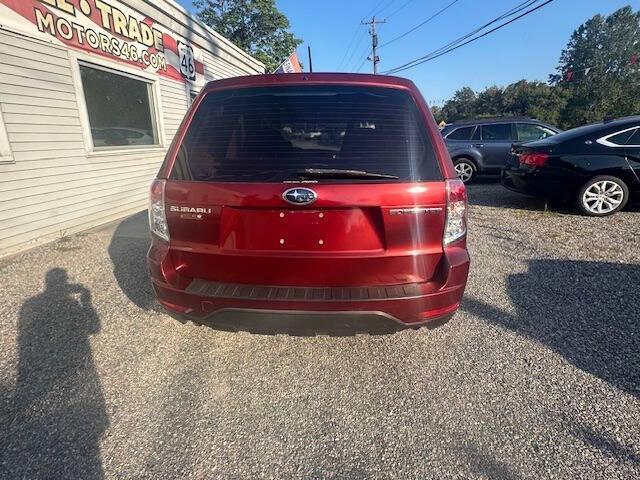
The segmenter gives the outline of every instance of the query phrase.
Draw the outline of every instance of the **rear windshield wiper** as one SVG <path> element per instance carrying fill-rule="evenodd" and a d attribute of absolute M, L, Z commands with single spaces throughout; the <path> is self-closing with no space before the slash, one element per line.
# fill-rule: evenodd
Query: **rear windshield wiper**
<path fill-rule="evenodd" d="M 394 179 L 398 179 L 398 176 L 380 173 L 371 172 L 356 170 L 324 168 L 308 168 L 306 169 L 298 170 L 297 174 L 303 177 L 337 178 L 375 178 Z"/>

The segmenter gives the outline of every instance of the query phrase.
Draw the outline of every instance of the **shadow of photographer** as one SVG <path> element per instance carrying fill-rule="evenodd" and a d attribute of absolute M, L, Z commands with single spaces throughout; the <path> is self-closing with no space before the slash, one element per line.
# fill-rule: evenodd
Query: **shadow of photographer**
<path fill-rule="evenodd" d="M 26 301 L 20 309 L 18 331 L 18 348 L 19 352 L 17 384 L 12 396 L 11 406 L 1 425 L 4 448 L 0 460 L 0 474 L 4 469 L 6 478 L 37 478 L 98 479 L 104 477 L 98 444 L 109 423 L 99 378 L 94 364 L 89 338 L 100 331 L 100 319 L 92 304 L 90 291 L 82 285 L 68 283 L 67 271 L 56 267 L 46 274 L 44 291 Z"/>

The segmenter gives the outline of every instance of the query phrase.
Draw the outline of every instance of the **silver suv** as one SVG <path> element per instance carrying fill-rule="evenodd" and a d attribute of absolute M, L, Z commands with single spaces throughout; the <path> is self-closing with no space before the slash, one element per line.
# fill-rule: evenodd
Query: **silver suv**
<path fill-rule="evenodd" d="M 509 159 L 511 150 L 513 144 L 521 144 L 546 138 L 561 132 L 558 128 L 533 119 L 525 118 L 499 118 L 456 122 L 446 126 L 441 131 L 459 177 L 465 183 L 469 183 L 479 174 L 498 174 Z"/>

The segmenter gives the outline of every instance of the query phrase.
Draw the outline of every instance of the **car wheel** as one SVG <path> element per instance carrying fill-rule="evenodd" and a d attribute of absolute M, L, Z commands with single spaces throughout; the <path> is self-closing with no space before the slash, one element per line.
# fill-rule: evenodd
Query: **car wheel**
<path fill-rule="evenodd" d="M 578 194 L 577 201 L 578 206 L 582 213 L 591 216 L 597 216 L 599 217 L 611 215 L 624 208 L 629 198 L 629 191 L 627 186 L 620 178 L 609 176 L 598 176 L 588 181 L 580 190 Z"/>
<path fill-rule="evenodd" d="M 461 180 L 464 184 L 470 183 L 475 176 L 476 172 L 476 168 L 472 161 L 465 158 L 461 158 L 454 161 L 454 166 L 456 173 Z"/>

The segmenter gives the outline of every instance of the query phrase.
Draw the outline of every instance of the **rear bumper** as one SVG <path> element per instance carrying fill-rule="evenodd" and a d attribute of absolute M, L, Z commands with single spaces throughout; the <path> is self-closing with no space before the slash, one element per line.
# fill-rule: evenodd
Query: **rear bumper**
<path fill-rule="evenodd" d="M 574 193 L 574 185 L 568 181 L 566 177 L 555 171 L 545 168 L 532 169 L 519 167 L 506 167 L 502 169 L 500 180 L 502 185 L 509 190 L 526 195 L 553 200 L 565 201 L 569 200 Z"/>
<path fill-rule="evenodd" d="M 149 252 L 148 260 L 151 278 L 159 302 L 170 312 L 198 319 L 203 319 L 227 312 L 263 312 L 294 315 L 323 313 L 345 318 L 358 314 L 383 318 L 402 325 L 418 325 L 449 316 L 457 310 L 463 295 L 469 270 L 469 256 L 464 246 L 446 248 L 436 279 L 428 283 L 364 287 L 360 286 L 332 288 L 328 287 L 296 287 L 224 284 L 195 279 L 182 282 L 179 278 L 171 277 L 172 282 L 168 282 L 163 272 L 163 250 L 152 247 Z"/>

